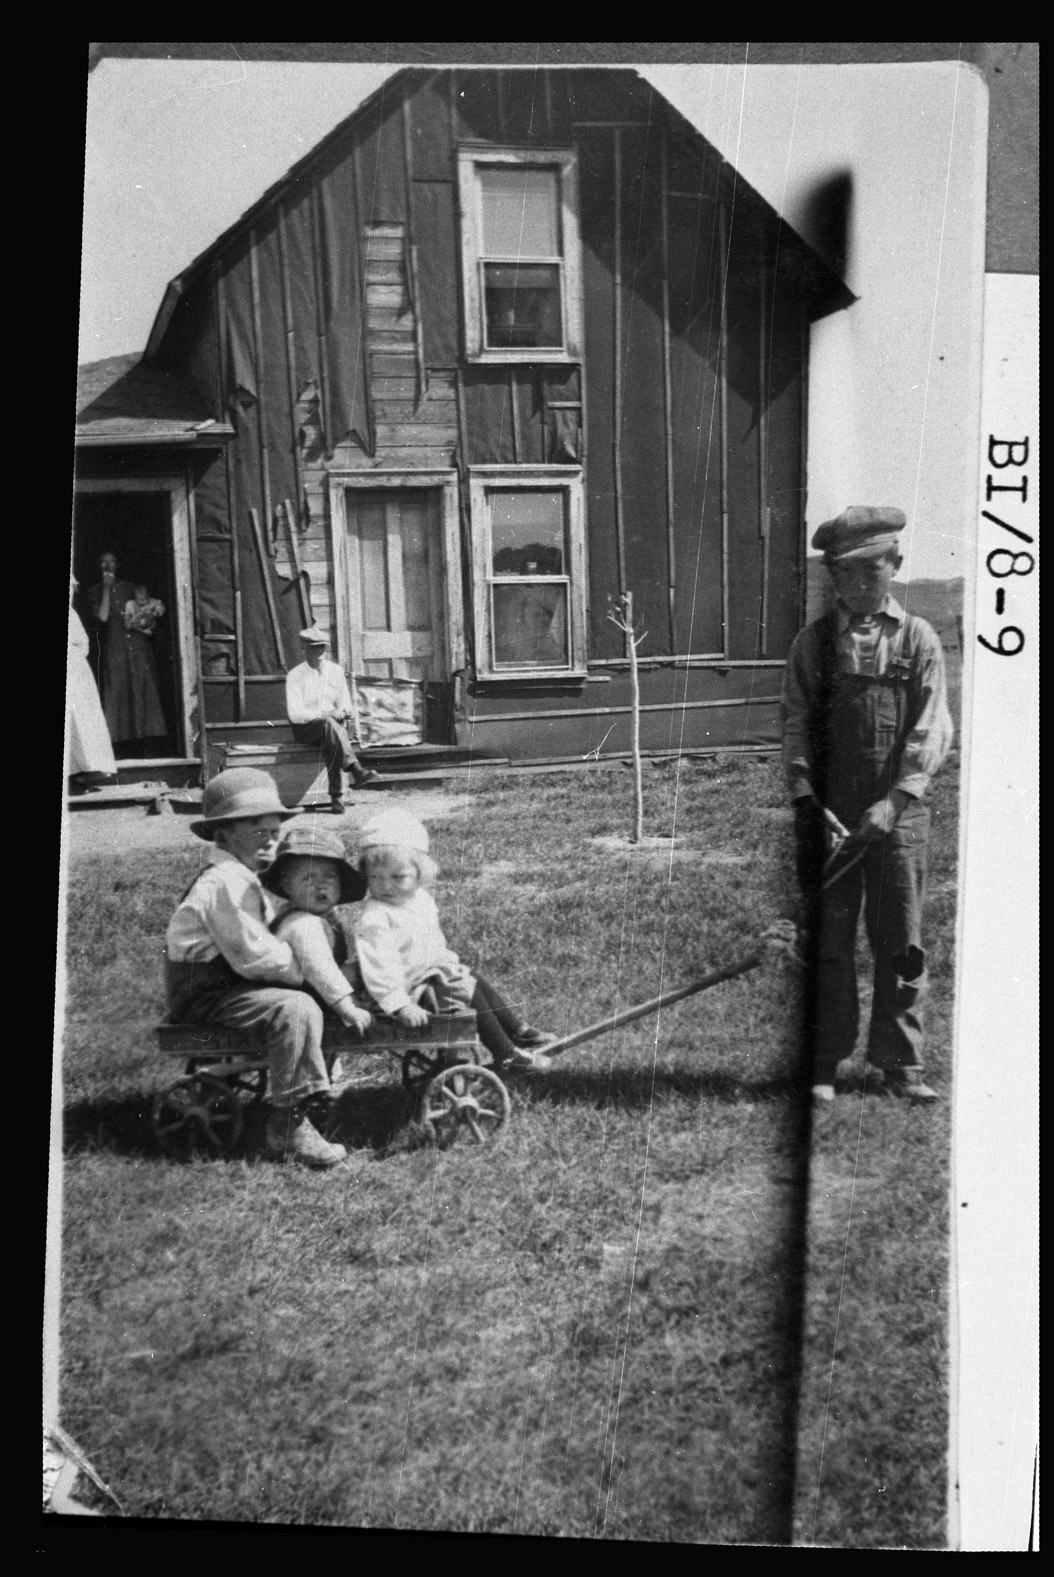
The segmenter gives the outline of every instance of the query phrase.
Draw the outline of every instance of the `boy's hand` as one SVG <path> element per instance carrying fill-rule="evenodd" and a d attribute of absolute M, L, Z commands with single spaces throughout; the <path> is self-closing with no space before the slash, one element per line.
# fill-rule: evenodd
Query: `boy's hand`
<path fill-rule="evenodd" d="M 889 795 L 871 805 L 865 812 L 857 829 L 857 836 L 867 843 L 892 832 L 910 796 L 898 790 L 893 790 Z"/>
<path fill-rule="evenodd" d="M 415 1004 L 411 1004 L 396 1011 L 396 1016 L 400 1022 L 409 1027 L 423 1027 L 429 1021 L 429 1015 L 426 1010 Z"/>
<path fill-rule="evenodd" d="M 372 1019 L 368 1011 L 359 1007 L 349 998 L 345 998 L 334 1005 L 334 1011 L 343 1023 L 361 1035 L 370 1026 Z"/>

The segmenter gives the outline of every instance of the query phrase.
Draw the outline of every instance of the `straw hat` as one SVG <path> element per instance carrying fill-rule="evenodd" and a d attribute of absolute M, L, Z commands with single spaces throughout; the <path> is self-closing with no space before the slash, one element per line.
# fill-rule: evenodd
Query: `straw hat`
<path fill-rule="evenodd" d="M 261 770 L 247 767 L 224 770 L 210 780 L 205 791 L 202 818 L 190 823 L 191 831 L 206 841 L 213 841 L 216 826 L 229 821 L 273 815 L 288 819 L 298 814 L 282 804 L 273 777 Z"/>

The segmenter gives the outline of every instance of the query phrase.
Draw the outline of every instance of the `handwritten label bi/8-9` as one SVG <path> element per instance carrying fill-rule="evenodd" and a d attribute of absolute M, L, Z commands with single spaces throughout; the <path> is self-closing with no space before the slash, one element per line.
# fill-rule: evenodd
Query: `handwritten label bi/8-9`
<path fill-rule="evenodd" d="M 994 472 L 1006 471 L 1011 467 L 1020 468 L 1023 474 L 1017 482 L 998 482 L 990 471 L 986 479 L 986 502 L 992 503 L 995 494 L 1016 494 L 1015 502 L 998 500 L 1001 509 L 1026 505 L 1028 496 L 1028 475 L 1023 470 L 1028 464 L 1030 440 L 1027 435 L 1022 439 L 1001 439 L 990 433 L 988 440 L 988 462 Z M 986 558 L 986 567 L 991 577 L 998 581 L 1031 574 L 1037 565 L 1033 552 L 1000 545 L 991 549 Z M 994 642 L 980 632 L 977 639 L 987 650 L 1002 656 L 1017 656 L 1025 647 L 1025 634 L 1019 625 L 1009 624 L 999 629 Z M 981 512 L 983 518 L 1023 542 L 1035 546 L 1035 538 L 1017 525 L 986 509 Z M 1006 609 L 1007 588 L 999 585 L 994 592 L 995 617 L 1002 618 Z"/>

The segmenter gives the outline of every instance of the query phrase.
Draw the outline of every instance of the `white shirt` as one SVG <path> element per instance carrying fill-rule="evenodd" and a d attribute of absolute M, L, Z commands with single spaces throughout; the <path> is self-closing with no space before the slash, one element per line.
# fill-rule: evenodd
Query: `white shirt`
<path fill-rule="evenodd" d="M 413 989 L 434 974 L 440 975 L 445 983 L 463 985 L 468 996 L 475 987 L 475 978 L 448 945 L 442 931 L 435 903 L 428 891 L 418 888 L 407 902 L 398 906 L 367 897 L 355 914 L 355 942 L 364 986 L 383 1012 L 391 1015 L 411 1004 Z"/>
<path fill-rule="evenodd" d="M 294 724 L 301 724 L 323 719 L 331 715 L 335 710 L 355 717 L 355 709 L 345 675 L 339 665 L 324 658 L 318 670 L 305 661 L 291 670 L 286 677 L 286 702 L 289 721 Z"/>
<path fill-rule="evenodd" d="M 174 963 L 203 962 L 222 956 L 236 973 L 249 979 L 275 985 L 295 987 L 303 984 L 303 972 L 288 944 L 276 938 L 268 927 L 280 908 L 256 875 L 230 852 L 213 846 L 207 867 L 175 911 L 166 933 L 167 957 Z"/>
<path fill-rule="evenodd" d="M 352 994 L 352 984 L 336 961 L 325 923 L 321 917 L 291 907 L 277 923 L 276 934 L 289 945 L 303 973 L 304 982 L 311 987 L 331 1006 Z"/>

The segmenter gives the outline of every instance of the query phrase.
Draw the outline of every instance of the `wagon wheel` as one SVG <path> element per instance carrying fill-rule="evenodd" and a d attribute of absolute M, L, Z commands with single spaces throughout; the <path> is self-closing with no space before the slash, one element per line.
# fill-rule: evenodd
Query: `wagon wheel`
<path fill-rule="evenodd" d="M 267 1068 L 254 1069 L 244 1068 L 236 1073 L 216 1073 L 212 1076 L 220 1078 L 226 1086 L 240 1096 L 245 1104 L 256 1106 L 263 1100 L 267 1090 Z M 189 1076 L 195 1074 L 199 1068 L 216 1068 L 215 1060 L 193 1059 L 187 1061 L 185 1072 Z"/>
<path fill-rule="evenodd" d="M 180 1080 L 156 1096 L 152 1110 L 152 1124 L 155 1135 L 164 1150 L 172 1154 L 195 1153 L 220 1156 L 229 1153 L 240 1136 L 243 1119 L 243 1108 L 237 1094 L 222 1079 L 206 1074 L 194 1074 Z"/>
<path fill-rule="evenodd" d="M 470 1064 L 459 1064 L 444 1069 L 434 1076 L 427 1085 L 421 1098 L 418 1117 L 419 1123 L 440 1148 L 447 1148 L 463 1136 L 471 1142 L 482 1145 L 496 1140 L 511 1116 L 511 1101 L 506 1087 L 492 1069 Z"/>
<path fill-rule="evenodd" d="M 445 1048 L 437 1046 L 431 1047 L 410 1048 L 402 1057 L 402 1078 L 404 1086 L 411 1095 L 417 1096 L 443 1067 L 446 1059 Z"/>

